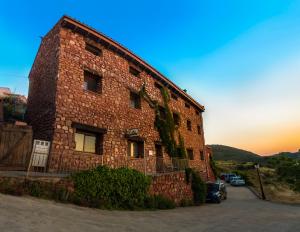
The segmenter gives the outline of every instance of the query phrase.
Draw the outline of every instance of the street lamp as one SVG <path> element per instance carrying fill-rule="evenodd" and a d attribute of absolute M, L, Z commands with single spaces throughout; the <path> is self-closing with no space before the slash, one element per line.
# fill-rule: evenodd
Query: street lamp
<path fill-rule="evenodd" d="M 263 187 L 260 174 L 259 167 L 260 167 L 259 164 L 258 164 L 254 165 L 254 166 L 257 171 L 259 181 L 260 185 L 262 199 L 265 200 L 266 200 L 266 197 L 265 196 Z"/>

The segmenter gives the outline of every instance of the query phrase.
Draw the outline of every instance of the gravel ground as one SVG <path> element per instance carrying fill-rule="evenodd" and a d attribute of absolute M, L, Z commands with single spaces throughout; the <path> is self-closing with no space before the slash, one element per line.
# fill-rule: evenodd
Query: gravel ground
<path fill-rule="evenodd" d="M 32 232 L 37 231 L 47 232 L 64 231 L 70 231 L 74 232 L 81 231 L 108 231 L 112 232 L 117 231 L 143 231 L 141 232 L 153 231 L 157 232 L 164 231 L 170 232 L 177 231 L 201 231 L 244 232 L 248 231 L 263 232 L 289 231 L 293 232 L 300 231 L 300 207 L 296 206 L 272 203 L 259 200 L 245 187 L 236 188 L 228 186 L 228 199 L 220 204 L 207 204 L 203 206 L 197 207 L 178 208 L 173 210 L 159 211 L 111 211 L 92 209 L 57 203 L 50 201 L 26 197 L 17 197 L 0 194 L 0 231 L 28 231 Z"/>

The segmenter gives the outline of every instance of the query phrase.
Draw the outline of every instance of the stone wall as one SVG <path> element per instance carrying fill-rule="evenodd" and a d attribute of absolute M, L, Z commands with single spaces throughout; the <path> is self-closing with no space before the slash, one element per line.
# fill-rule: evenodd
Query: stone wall
<path fill-rule="evenodd" d="M 34 138 L 51 141 L 53 136 L 55 116 L 56 81 L 58 77 L 58 69 L 59 39 L 59 24 L 57 24 L 42 40 L 29 75 L 29 89 L 27 106 L 26 119 L 28 123 L 32 126 L 34 134 Z"/>
<path fill-rule="evenodd" d="M 182 200 L 187 200 L 192 201 L 193 199 L 193 193 L 191 189 L 191 185 L 186 183 L 185 172 L 174 172 L 172 173 L 167 173 L 155 176 L 152 177 L 152 182 L 150 188 L 150 194 L 155 195 L 162 195 L 170 199 L 174 200 L 177 205 L 181 205 L 180 204 Z"/>
<path fill-rule="evenodd" d="M 193 202 L 193 194 L 191 189 L 191 185 L 186 183 L 185 172 L 175 172 L 173 173 L 166 173 L 160 175 L 152 176 L 152 180 L 149 191 L 149 195 L 162 195 L 167 198 L 171 199 L 175 202 L 178 207 L 182 201 L 188 201 Z M 43 186 L 52 186 L 53 190 L 60 188 L 67 189 L 71 194 L 74 190 L 74 184 L 69 178 L 65 178 L 45 176 L 46 177 L 28 177 L 27 181 L 35 181 L 42 183 Z M 25 177 L 14 177 L 2 176 L 3 174 L 0 177 L 0 186 L 1 188 L 1 183 L 6 182 L 10 183 L 14 186 L 22 185 L 26 180 Z"/>
<path fill-rule="evenodd" d="M 56 171 L 62 162 L 73 163 L 77 166 L 76 156 L 85 159 L 86 166 L 92 166 L 96 163 L 102 162 L 112 167 L 116 167 L 127 160 L 127 140 L 125 134 L 128 129 L 138 129 L 138 136 L 144 139 L 144 155 L 150 158 L 145 171 L 151 173 L 155 172 L 155 143 L 160 140 L 158 133 L 154 127 L 155 115 L 153 110 L 146 101 L 142 100 L 140 109 L 135 109 L 130 106 L 130 91 L 138 92 L 145 83 L 147 91 L 152 98 L 163 104 L 161 94 L 155 83 L 162 82 L 145 70 L 142 70 L 138 77 L 133 75 L 128 71 L 131 65 L 136 65 L 137 61 L 131 60 L 102 43 L 97 39 L 92 40 L 76 27 L 67 27 L 59 24 L 51 32 L 40 48 L 30 76 L 29 111 L 29 120 L 35 131 L 35 138 L 49 138 L 52 142 L 49 166 L 49 171 Z M 186 148 L 193 148 L 195 165 L 205 173 L 207 162 L 200 159 L 200 151 L 205 151 L 202 111 L 183 97 L 178 96 L 177 100 L 171 97 L 170 106 L 171 110 L 180 115 L 180 123 L 178 131 L 184 137 Z M 103 137 L 103 155 L 81 153 L 75 152 L 75 143 L 74 138 L 76 130 L 73 126 L 73 122 L 98 128 L 104 128 L 106 132 Z M 101 76 L 102 88 L 101 93 L 96 93 L 84 90 L 84 73 L 86 69 Z M 99 57 L 84 49 L 87 41 L 103 51 Z M 145 161 L 141 158 L 132 162 L 140 170 Z M 187 119 L 192 122 L 192 131 L 187 129 Z M 44 122 L 38 119 L 42 115 L 46 115 Z M 201 129 L 198 134 L 197 125 Z M 164 151 L 163 156 L 168 157 Z M 45 108 L 42 103 L 47 103 Z M 46 108 L 50 111 L 46 114 Z"/>

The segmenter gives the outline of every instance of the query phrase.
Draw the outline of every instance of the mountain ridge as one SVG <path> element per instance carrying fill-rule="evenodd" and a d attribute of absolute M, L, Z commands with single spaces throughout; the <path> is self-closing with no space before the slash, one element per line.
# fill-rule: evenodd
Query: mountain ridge
<path fill-rule="evenodd" d="M 240 162 L 257 162 L 265 160 L 269 158 L 276 157 L 286 157 L 300 160 L 300 151 L 294 153 L 292 152 L 282 152 L 269 156 L 262 156 L 250 151 L 245 150 L 225 145 L 215 144 L 211 144 L 213 145 L 207 145 L 212 148 L 213 154 L 214 159 L 217 160 L 229 161 L 230 160 Z"/>

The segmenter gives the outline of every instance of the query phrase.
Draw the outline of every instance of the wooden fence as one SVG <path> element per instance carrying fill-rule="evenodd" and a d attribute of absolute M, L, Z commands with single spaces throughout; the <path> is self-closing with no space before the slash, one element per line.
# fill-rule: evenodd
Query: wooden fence
<path fill-rule="evenodd" d="M 31 153 L 32 145 L 32 130 L 30 126 L 19 126 L 11 124 L 0 124 L 0 170 L 26 170 L 28 165 Z"/>

